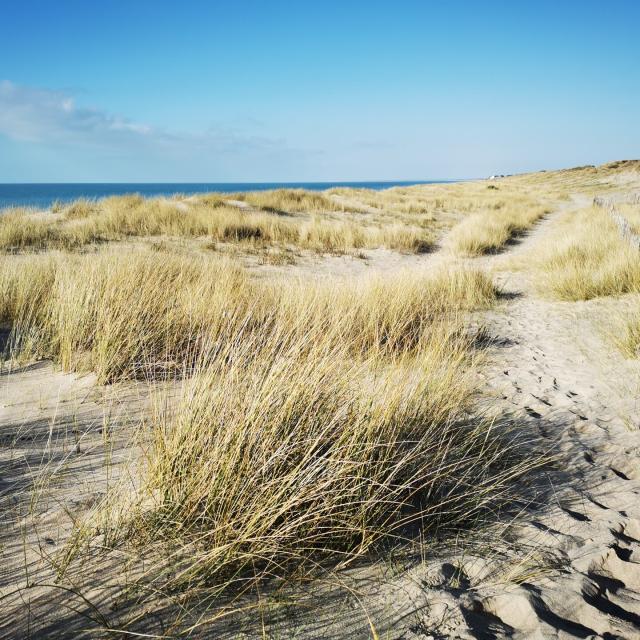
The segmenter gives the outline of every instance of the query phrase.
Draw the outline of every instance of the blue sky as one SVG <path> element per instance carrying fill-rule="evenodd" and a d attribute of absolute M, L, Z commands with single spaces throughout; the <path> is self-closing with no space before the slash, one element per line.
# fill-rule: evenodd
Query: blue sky
<path fill-rule="evenodd" d="M 246 0 L 233 2 L 118 0 L 0 0 L 0 182 L 27 181 L 275 181 L 460 178 L 593 163 L 640 156 L 640 3 L 636 0 L 475 1 L 295 2 Z"/>

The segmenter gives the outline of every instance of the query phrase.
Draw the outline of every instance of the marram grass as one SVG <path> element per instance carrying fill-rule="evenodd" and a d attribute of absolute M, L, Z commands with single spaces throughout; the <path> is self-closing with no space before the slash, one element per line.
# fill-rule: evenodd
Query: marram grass
<path fill-rule="evenodd" d="M 146 199 L 136 195 L 111 197 L 98 201 L 78 200 L 64 207 L 56 214 L 37 213 L 23 209 L 8 210 L 0 215 L 0 250 L 7 252 L 41 251 L 49 249 L 78 249 L 92 244 L 119 241 L 127 238 L 164 236 L 187 238 L 207 238 L 214 242 L 237 243 L 265 246 L 291 246 L 318 252 L 341 253 L 359 249 L 383 247 L 410 252 L 423 252 L 433 245 L 434 237 L 428 230 L 396 220 L 373 224 L 366 224 L 347 215 L 337 218 L 325 214 L 336 209 L 326 207 L 321 203 L 332 202 L 325 196 L 300 191 L 291 193 L 240 194 L 249 203 L 254 202 L 258 210 L 245 210 L 228 204 L 218 194 L 209 194 L 193 200 Z M 279 208 L 288 202 L 294 202 L 288 209 L 301 215 L 278 215 Z"/>
<path fill-rule="evenodd" d="M 594 207 L 567 214 L 547 240 L 545 245 L 536 257 L 536 285 L 543 295 L 567 301 L 586 300 L 599 297 L 620 295 L 630 293 L 640 293 L 640 251 L 620 236 L 618 229 L 605 209 Z"/>
<path fill-rule="evenodd" d="M 478 271 L 442 272 L 433 276 L 406 273 L 391 277 L 375 277 L 337 286 L 326 283 L 297 281 L 289 284 L 254 282 L 229 261 L 215 257 L 195 257 L 156 253 L 146 250 L 118 250 L 89 255 L 38 255 L 3 258 L 0 273 L 0 320 L 12 324 L 10 343 L 16 355 L 54 358 L 66 369 L 95 369 L 101 382 L 146 376 L 152 371 L 174 373 L 191 366 L 207 343 L 222 345 L 228 340 L 270 340 L 287 330 L 295 336 L 333 336 L 334 341 L 346 344 L 355 355 L 365 355 L 370 349 L 393 355 L 417 347 L 434 322 L 451 320 L 451 315 L 492 301 L 496 293 L 490 281 Z"/>
<path fill-rule="evenodd" d="M 456 252 L 462 255 L 473 256 L 494 252 L 501 249 L 518 234 L 528 229 L 545 214 L 549 212 L 547 208 L 537 205 L 533 205 L 527 200 L 523 202 L 514 201 L 507 203 L 503 203 L 498 207 L 470 215 L 452 229 L 449 239 L 450 244 Z"/>
<path fill-rule="evenodd" d="M 66 369 L 94 369 L 103 382 L 131 377 L 182 376 L 180 401 L 160 403 L 140 435 L 146 452 L 133 492 L 111 494 L 80 533 L 88 534 L 98 526 L 103 544 L 138 550 L 147 558 L 142 581 L 164 591 L 209 587 L 219 589 L 248 575 L 286 575 L 288 566 L 325 561 L 345 563 L 367 552 L 373 545 L 418 517 L 425 531 L 467 523 L 489 508 L 498 509 L 522 463 L 514 461 L 514 444 L 505 442 L 489 421 L 468 419 L 474 360 L 473 338 L 466 327 L 465 312 L 491 304 L 497 295 L 489 279 L 479 271 L 457 270 L 425 275 L 409 273 L 337 283 L 298 281 L 277 284 L 253 281 L 231 263 L 212 257 L 181 257 L 141 251 L 105 251 L 93 256 L 25 256 L 3 259 L 0 283 L 0 317 L 11 325 L 14 351 L 54 358 Z"/>

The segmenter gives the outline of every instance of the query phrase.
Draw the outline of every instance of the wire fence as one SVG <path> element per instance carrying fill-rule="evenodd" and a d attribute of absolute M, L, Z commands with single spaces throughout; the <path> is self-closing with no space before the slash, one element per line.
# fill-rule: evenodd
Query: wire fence
<path fill-rule="evenodd" d="M 600 197 L 595 197 L 593 201 L 594 206 L 606 209 L 618 228 L 623 239 L 640 251 L 640 236 L 634 232 L 631 226 L 627 220 L 616 208 L 613 202 Z M 635 194 L 633 198 L 633 203 L 640 204 L 640 194 Z"/>

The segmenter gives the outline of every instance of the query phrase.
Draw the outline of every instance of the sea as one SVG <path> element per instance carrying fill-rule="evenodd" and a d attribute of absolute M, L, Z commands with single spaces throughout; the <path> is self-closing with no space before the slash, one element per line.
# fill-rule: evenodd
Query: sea
<path fill-rule="evenodd" d="M 419 184 L 430 184 L 455 182 L 451 180 L 418 180 L 414 181 L 327 182 L 214 183 L 14 183 L 0 183 L 0 209 L 11 207 L 28 207 L 47 210 L 54 202 L 69 202 L 80 198 L 97 199 L 109 196 L 137 193 L 143 196 L 168 196 L 178 193 L 188 195 L 211 192 L 230 193 L 245 191 L 256 191 L 283 188 L 300 188 L 316 191 L 320 191 L 334 187 L 347 187 L 380 190 L 396 186 L 409 186 Z"/>

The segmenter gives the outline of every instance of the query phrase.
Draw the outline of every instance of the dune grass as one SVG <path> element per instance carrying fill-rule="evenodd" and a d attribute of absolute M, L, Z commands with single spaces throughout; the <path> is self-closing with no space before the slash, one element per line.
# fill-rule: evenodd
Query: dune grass
<path fill-rule="evenodd" d="M 536 281 L 538 289 L 542 294 L 562 300 L 587 300 L 598 297 L 640 292 L 640 252 L 621 237 L 620 232 L 605 209 L 593 207 L 567 214 L 559 224 L 555 233 L 537 259 L 538 271 Z"/>
<path fill-rule="evenodd" d="M 328 190 L 327 194 L 334 196 L 339 196 L 343 199 L 338 202 L 359 203 L 365 206 L 401 214 L 424 214 L 443 209 L 445 205 L 445 198 L 438 195 L 432 196 L 428 193 L 421 193 L 416 190 L 395 188 L 380 190 L 361 188 L 336 187 Z"/>
<path fill-rule="evenodd" d="M 207 341 L 225 341 L 244 332 L 259 332 L 265 339 L 288 324 L 303 336 L 321 321 L 323 330 L 330 332 L 329 321 L 340 325 L 334 332 L 362 353 L 374 348 L 386 352 L 397 350 L 399 341 L 418 342 L 434 316 L 490 303 L 496 294 L 489 280 L 479 273 L 462 271 L 431 278 L 425 276 L 364 281 L 338 287 L 320 284 L 255 283 L 229 261 L 223 259 L 120 250 L 105 251 L 96 255 L 21 256 L 3 258 L 0 279 L 0 321 L 12 324 L 11 346 L 18 355 L 55 358 L 66 369 L 94 369 L 102 381 L 149 375 L 149 369 L 174 372 L 196 360 Z M 399 300 L 396 291 L 405 292 Z"/>
<path fill-rule="evenodd" d="M 67 370 L 95 370 L 101 382 L 147 375 L 151 372 L 174 371 L 185 365 L 202 323 L 210 321 L 212 335 L 223 320 L 226 307 L 234 302 L 239 305 L 243 296 L 234 294 L 238 281 L 244 281 L 238 269 L 222 260 L 198 260 L 143 251 L 131 252 L 104 252 L 97 256 L 27 256 L 4 259 L 0 279 L 0 319 L 12 325 L 10 346 L 16 356 L 53 358 Z"/>
<path fill-rule="evenodd" d="M 84 219 L 97 211 L 98 206 L 97 202 L 87 199 L 82 198 L 74 201 L 65 207 L 58 205 L 58 207 L 52 207 L 52 211 L 59 210 L 59 212 L 63 213 L 65 218 L 69 220 Z"/>
<path fill-rule="evenodd" d="M 0 245 L 4 248 L 17 250 L 32 246 L 38 248 L 45 247 L 54 240 L 55 233 L 50 225 L 44 224 L 33 215 L 30 211 L 23 209 L 8 209 L 0 218 Z"/>
<path fill-rule="evenodd" d="M 505 247 L 505 245 L 519 234 L 528 229 L 550 210 L 540 205 L 532 205 L 528 202 L 499 202 L 494 208 L 470 215 L 454 227 L 449 237 L 450 246 L 459 254 L 469 256 L 476 256 L 497 251 Z"/>
<path fill-rule="evenodd" d="M 512 449 L 487 422 L 463 422 L 462 408 L 467 405 L 470 387 L 463 361 L 468 357 L 464 342 L 440 328 L 432 330 L 413 355 L 389 362 L 379 354 L 354 359 L 347 345 L 317 337 L 313 342 L 285 333 L 280 340 L 229 348 L 224 366 L 218 355 L 188 382 L 176 412 L 157 414 L 152 421 L 149 460 L 139 490 L 129 503 L 119 499 L 117 514 L 102 515 L 100 530 L 115 548 L 127 543 L 144 550 L 150 562 L 143 580 L 162 590 L 224 589 L 260 577 L 285 575 L 304 562 L 344 564 L 367 552 L 380 539 L 390 535 L 402 536 L 402 526 L 419 519 L 425 536 L 471 523 L 490 507 L 498 510 L 509 493 L 509 485 L 524 468 Z"/>
<path fill-rule="evenodd" d="M 147 460 L 137 465 L 139 480 L 123 494 L 112 494 L 78 535 L 89 535 L 99 520 L 100 545 L 144 553 L 146 570 L 140 579 L 163 592 L 208 587 L 218 590 L 257 575 L 287 575 L 293 565 L 323 562 L 344 563 L 367 552 L 381 537 L 401 535 L 401 527 L 419 518 L 425 534 L 470 524 L 488 509 L 495 511 L 508 496 L 512 480 L 529 464 L 515 461 L 515 442 L 508 444 L 488 421 L 467 419 L 472 393 L 473 337 L 466 328 L 465 312 L 491 304 L 497 295 L 491 281 L 480 272 L 465 270 L 366 278 L 360 281 L 272 283 L 252 280 L 227 261 L 212 257 L 175 256 L 121 249 L 93 255 L 4 257 L 0 272 L 0 321 L 12 324 L 11 344 L 17 354 L 52 357 L 66 369 L 97 371 L 100 381 L 181 376 L 183 388 L 180 402 L 161 402 L 141 433 Z"/>
<path fill-rule="evenodd" d="M 140 597 L 139 613 L 152 610 L 165 596 L 201 600 L 243 590 L 263 578 L 289 578 L 324 567 L 343 566 L 378 548 L 377 543 L 401 544 L 419 531 L 427 538 L 467 531 L 514 505 L 513 481 L 541 461 L 536 455 L 522 456 L 522 441 L 482 416 L 473 416 L 477 343 L 468 322 L 469 311 L 491 305 L 498 295 L 489 277 L 479 271 L 459 268 L 428 273 L 416 271 L 333 281 L 252 279 L 233 263 L 210 251 L 160 252 L 127 242 L 116 247 L 104 246 L 90 254 L 53 252 L 0 257 L 0 322 L 11 326 L 9 346 L 13 358 L 51 358 L 69 371 L 95 371 L 101 384 L 137 379 L 160 380 L 171 389 L 139 426 L 136 444 L 143 453 L 77 530 L 55 559 L 60 584 L 73 583 L 73 570 L 95 571 L 94 551 L 126 559 L 128 581 L 117 602 Z M 65 248 L 64 238 L 106 243 L 125 238 L 168 236 L 209 239 L 221 243 L 304 247 L 327 252 L 382 246 L 421 251 L 430 237 L 419 212 L 414 223 L 398 215 L 357 219 L 339 211 L 295 211 L 293 207 L 243 211 L 218 200 L 148 200 L 131 196 L 70 205 L 49 219 L 41 215 L 32 219 L 59 240 L 19 245 L 25 249 Z"/>
<path fill-rule="evenodd" d="M 189 596 L 198 599 L 205 613 L 217 607 L 216 597 L 237 590 L 246 593 L 259 579 L 309 577 L 320 567 L 343 566 L 378 548 L 377 543 L 400 544 L 420 532 L 426 539 L 455 537 L 516 506 L 515 480 L 542 461 L 514 434 L 478 415 L 474 400 L 474 368 L 478 354 L 467 313 L 493 304 L 497 291 L 484 273 L 468 269 L 325 281 L 251 279 L 236 265 L 207 250 L 178 254 L 125 245 L 99 248 L 92 254 L 26 254 L 0 257 L 0 322 L 11 326 L 9 347 L 14 358 L 48 357 L 69 371 L 96 371 L 100 382 L 158 379 L 171 388 L 139 426 L 135 462 L 87 519 L 82 521 L 66 547 L 51 553 L 62 589 L 81 573 L 100 607 L 109 602 L 114 611 L 136 597 L 135 616 L 144 622 L 169 602 L 186 612 Z M 260 211 L 239 211 L 214 194 L 204 199 L 147 200 L 134 196 L 64 206 L 51 219 L 16 211 L 0 231 L 0 246 L 17 251 L 73 248 L 131 237 L 173 236 L 210 239 L 221 243 L 291 245 L 331 252 L 376 245 L 420 250 L 432 204 L 416 203 L 411 191 L 396 211 L 356 220 L 348 215 L 326 216 L 322 202 L 295 211 L 295 199 L 263 201 Z M 459 214 L 472 212 L 465 233 L 481 222 L 490 228 L 478 247 L 461 244 L 461 252 L 474 255 L 499 248 L 535 218 L 528 194 L 521 194 L 514 207 L 502 183 L 488 190 L 486 199 L 465 201 L 462 195 L 432 205 Z M 632 291 L 634 286 L 615 269 L 600 222 L 591 230 L 577 217 L 577 250 L 558 236 L 544 265 L 545 290 L 564 296 L 574 284 L 563 282 L 567 264 L 577 272 L 592 245 L 583 246 L 583 233 L 600 248 L 591 258 Z M 108 578 L 92 563 L 98 552 L 121 564 L 124 588 L 113 601 L 98 590 Z"/>
<path fill-rule="evenodd" d="M 550 203 L 558 200 L 559 194 L 550 192 L 538 184 L 532 185 L 525 179 L 517 177 L 489 183 L 483 181 L 396 187 L 380 191 L 361 189 L 337 188 L 326 192 L 347 204 L 360 204 L 371 209 L 368 213 L 377 221 L 393 219 L 409 225 L 424 226 L 441 234 L 451 230 L 447 237 L 447 242 L 458 255 L 475 256 L 497 251 L 503 248 L 516 236 L 532 226 L 534 222 L 550 210 Z"/>
<path fill-rule="evenodd" d="M 480 208 L 492 208 L 497 204 L 513 197 L 522 198 L 522 194 L 512 189 L 489 189 L 485 183 L 471 182 L 466 183 L 419 185 L 378 190 L 359 188 L 349 188 L 341 187 L 329 189 L 326 193 L 332 196 L 339 196 L 346 206 L 355 206 L 359 204 L 402 216 L 407 215 L 418 217 L 441 212 L 454 212 L 465 215 Z"/>
<path fill-rule="evenodd" d="M 228 205 L 228 201 L 236 199 L 234 194 L 225 194 L 214 192 L 199 194 L 196 196 L 192 196 L 188 198 L 179 194 L 175 194 L 172 198 L 177 201 L 186 200 L 200 204 L 203 204 L 210 208 L 222 207 Z"/>
<path fill-rule="evenodd" d="M 97 202 L 80 200 L 66 206 L 61 212 L 63 218 L 21 210 L 11 210 L 0 216 L 0 250 L 7 252 L 54 249 L 78 249 L 91 244 L 117 241 L 128 238 L 166 236 L 192 239 L 207 238 L 211 241 L 259 246 L 291 246 L 316 252 L 343 253 L 359 249 L 385 247 L 401 251 L 422 252 L 430 249 L 435 239 L 429 231 L 419 227 L 395 222 L 383 224 L 365 224 L 349 218 L 337 219 L 310 212 L 317 204 L 316 194 L 302 193 L 300 201 L 294 200 L 307 213 L 299 216 L 284 216 L 264 211 L 246 211 L 230 206 L 213 194 L 194 202 L 142 198 L 138 195 L 109 197 Z"/>
<path fill-rule="evenodd" d="M 43 250 L 51 248 L 72 249 L 82 245 L 88 238 L 85 234 L 78 230 L 71 232 L 63 231 L 60 226 L 27 209 L 9 209 L 0 216 L 0 250 L 14 252 L 28 250 Z"/>
<path fill-rule="evenodd" d="M 630 312 L 624 315 L 619 329 L 613 337 L 616 345 L 627 358 L 640 358 L 640 304 L 636 304 L 635 308 Z"/>
<path fill-rule="evenodd" d="M 317 213 L 339 211 L 345 211 L 345 206 L 333 200 L 323 193 L 297 189 L 274 189 L 276 190 L 255 191 L 234 195 L 233 197 L 244 201 L 252 206 L 268 212 L 277 213 Z"/>
<path fill-rule="evenodd" d="M 291 562 L 318 561 L 331 554 L 339 563 L 357 557 L 409 519 L 423 518 L 425 530 L 468 522 L 491 504 L 494 509 L 515 468 L 506 464 L 512 452 L 487 423 L 464 420 L 472 390 L 473 338 L 466 329 L 465 312 L 491 304 L 497 295 L 489 279 L 478 271 L 445 271 L 429 275 L 410 273 L 335 283 L 292 281 L 284 284 L 250 280 L 230 262 L 213 257 L 182 257 L 122 249 L 93 256 L 25 256 L 4 258 L 0 271 L 0 321 L 12 324 L 11 345 L 17 354 L 55 358 L 65 369 L 95 370 L 102 382 L 135 377 L 185 377 L 181 403 L 164 403 L 148 422 L 147 457 L 135 495 L 104 505 L 100 513 L 102 544 L 131 545 L 156 558 L 146 576 L 168 589 L 227 583 L 250 569 L 280 575 Z M 172 575 L 165 575 L 168 552 Z"/>

